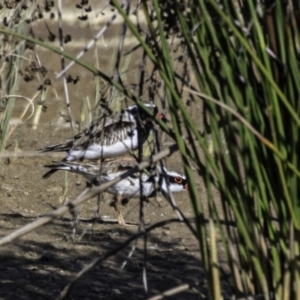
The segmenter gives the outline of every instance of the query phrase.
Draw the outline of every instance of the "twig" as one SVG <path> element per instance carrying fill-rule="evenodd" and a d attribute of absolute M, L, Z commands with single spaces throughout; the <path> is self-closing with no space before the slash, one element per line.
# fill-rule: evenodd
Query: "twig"
<path fill-rule="evenodd" d="M 0 239 L 0 246 L 5 245 L 22 236 L 29 233 L 34 230 L 50 222 L 55 218 L 60 216 L 73 209 L 80 204 L 85 201 L 104 191 L 118 182 L 131 175 L 148 167 L 152 164 L 170 155 L 178 149 L 177 143 L 160 152 L 148 160 L 142 162 L 135 167 L 118 177 L 112 180 L 97 187 L 93 187 L 88 193 L 86 188 L 79 196 L 67 204 L 49 213 L 48 216 L 45 216 L 33 222 L 26 225 L 6 236 Z"/>
<path fill-rule="evenodd" d="M 194 288 L 200 285 L 200 282 L 194 282 L 196 283 L 184 284 L 180 285 L 165 291 L 158 295 L 157 295 L 147 299 L 149 300 L 160 300 L 169 297 Z M 247 296 L 240 298 L 235 298 L 233 299 L 240 300 L 259 300 L 264 298 L 262 294 L 258 294 L 258 295 L 251 296 Z M 228 299 L 227 297 L 223 297 L 224 299 Z"/>
<path fill-rule="evenodd" d="M 34 158 L 38 157 L 42 157 L 46 156 L 48 157 L 63 158 L 65 154 L 61 153 L 47 153 L 49 152 L 44 153 L 35 151 L 23 151 L 19 153 L 9 152 L 2 152 L 0 155 L 0 160 L 1 158 L 14 157 L 34 157 Z M 8 148 L 9 146 L 9 145 L 5 147 Z"/>
<path fill-rule="evenodd" d="M 167 290 L 160 294 L 152 297 L 150 298 L 147 299 L 149 300 L 158 300 L 166 298 L 185 291 L 190 289 L 194 288 L 194 287 L 199 285 L 199 283 L 194 283 L 192 284 L 183 284 L 171 289 Z"/>
<path fill-rule="evenodd" d="M 2 98 L 22 98 L 28 101 L 28 106 L 31 106 L 32 110 L 32 111 L 29 117 L 24 121 L 22 122 L 26 122 L 29 118 L 30 119 L 34 113 L 34 108 L 33 101 L 39 93 L 35 93 L 37 94 L 32 98 L 34 99 L 31 99 L 27 97 L 20 95 L 6 95 Z M 23 113 L 21 117 L 19 118 L 22 119 L 22 117 L 23 117 L 25 113 L 24 113 Z M 25 112 L 27 111 L 27 107 L 26 110 Z"/>
<path fill-rule="evenodd" d="M 65 96 L 66 105 L 70 121 L 70 125 L 72 133 L 74 136 L 74 131 L 72 115 L 68 90 L 66 75 L 66 73 L 64 73 L 63 80 L 63 84 Z M 59 36 L 59 40 L 60 46 L 61 51 L 64 51 L 64 47 L 63 45 L 64 41 L 63 36 L 62 17 L 62 0 L 58 0 L 58 8 L 57 6 L 58 14 Z M 65 60 L 63 55 L 61 55 L 61 67 L 63 71 L 65 67 Z"/>
<path fill-rule="evenodd" d="M 137 240 L 136 240 L 134 245 L 132 245 L 131 249 L 128 254 L 126 260 L 122 263 L 121 268 L 122 269 L 124 269 L 127 263 L 132 256 L 136 248 L 137 244 Z"/>
<path fill-rule="evenodd" d="M 124 42 L 127 29 L 127 27 L 126 22 L 124 22 L 122 27 L 122 31 L 120 35 L 118 46 L 117 55 L 114 70 L 113 80 L 121 82 L 122 80 L 119 69 L 121 60 L 121 54 L 124 46 Z M 114 98 L 116 91 L 116 87 L 112 86 L 111 95 L 110 94 L 110 99 L 114 99 Z M 124 1 L 124 8 L 125 6 L 128 14 L 129 14 L 130 7 L 130 3 L 127 3 L 127 1 Z"/>

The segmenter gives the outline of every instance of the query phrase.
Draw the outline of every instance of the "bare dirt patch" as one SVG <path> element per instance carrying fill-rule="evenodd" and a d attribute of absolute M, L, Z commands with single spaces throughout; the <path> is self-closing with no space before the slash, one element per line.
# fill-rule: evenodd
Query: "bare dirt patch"
<path fill-rule="evenodd" d="M 104 254 L 119 245 L 138 230 L 138 226 L 122 227 L 113 222 L 102 222 L 94 220 L 97 204 L 97 199 L 90 199 L 85 203 L 81 214 L 75 241 L 71 240 L 72 228 L 72 219 L 70 213 L 0 249 L 0 299 L 55 299 L 62 289 L 72 278 L 78 272 L 93 259 Z M 145 294 L 142 279 L 144 260 L 144 246 L 143 239 L 139 240 L 136 250 L 123 270 L 121 267 L 132 247 L 127 247 L 117 255 L 113 256 L 77 284 L 72 291 L 71 299 L 144 299 L 181 284 L 203 281 L 198 242 L 184 224 L 174 223 L 155 230 L 148 235 L 147 244 L 147 276 L 149 292 Z M 33 221 L 38 217 L 60 206 L 65 172 L 59 172 L 47 180 L 41 180 L 44 170 L 42 166 L 58 158 L 33 156 L 27 157 L 11 157 L 2 159 L 0 166 L 0 203 L 1 207 L 0 220 L 0 233 L 1 237 Z M 24 153 L 30 153 L 43 146 L 69 137 L 69 130 L 48 130 L 46 135 L 44 129 L 34 130 L 23 125 L 11 138 L 12 142 L 18 137 L 19 145 Z M 175 213 L 165 199 L 159 197 L 158 201 L 151 201 L 145 209 L 145 219 L 147 224 L 175 217 Z M 67 197 L 71 198 L 79 194 L 85 188 L 85 182 L 78 176 L 69 173 L 68 178 L 69 183 Z M 133 199 L 123 209 L 125 220 L 130 223 L 138 225 L 139 201 Z M 109 220 L 115 219 L 114 210 L 109 204 L 111 198 L 107 195 L 100 207 L 100 217 Z M 175 195 L 178 204 L 187 217 L 192 217 L 192 211 L 187 193 Z M 174 299 L 198 299 L 200 294 L 190 290 L 172 297 Z M 167 160 L 169 169 L 182 171 L 178 164 L 179 158 L 176 154 Z M 26 131 L 26 136 L 20 133 Z M 205 284 L 200 288 L 205 290 Z"/>

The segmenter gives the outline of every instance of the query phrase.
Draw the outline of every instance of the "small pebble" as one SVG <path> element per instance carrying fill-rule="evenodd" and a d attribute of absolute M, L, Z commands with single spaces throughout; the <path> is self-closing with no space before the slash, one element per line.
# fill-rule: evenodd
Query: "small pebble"
<path fill-rule="evenodd" d="M 149 245 L 148 250 L 158 250 L 158 249 L 157 245 L 152 245 L 154 246 L 150 246 Z"/>
<path fill-rule="evenodd" d="M 162 234 L 163 232 L 163 235 L 168 236 L 171 234 L 170 230 L 163 230 Z"/>
<path fill-rule="evenodd" d="M 113 231 L 109 234 L 112 236 L 119 236 L 120 235 L 118 231 Z"/>
<path fill-rule="evenodd" d="M 116 294 L 120 295 L 121 293 L 119 289 L 112 289 L 112 291 L 115 295 Z"/>
<path fill-rule="evenodd" d="M 177 250 L 184 251 L 188 249 L 186 247 L 182 245 L 177 245 L 179 246 L 175 246 L 174 249 Z"/>
<path fill-rule="evenodd" d="M 100 218 L 105 219 L 111 219 L 111 216 L 107 215 L 104 215 Z"/>

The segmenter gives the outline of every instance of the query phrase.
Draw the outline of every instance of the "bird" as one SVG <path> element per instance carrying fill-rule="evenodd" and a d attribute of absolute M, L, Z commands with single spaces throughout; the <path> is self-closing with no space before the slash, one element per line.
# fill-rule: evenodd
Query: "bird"
<path fill-rule="evenodd" d="M 118 157 L 135 150 L 145 142 L 153 128 L 153 123 L 152 118 L 145 114 L 145 112 L 141 111 L 137 105 L 131 105 L 126 110 L 111 116 L 112 117 L 100 117 L 86 129 L 64 143 L 48 146 L 39 150 L 42 152 L 62 152 L 64 151 L 68 153 L 62 161 L 63 162 L 77 161 L 86 159 L 90 160 L 107 159 Z M 145 103 L 144 105 L 153 111 L 154 115 L 166 122 L 168 121 L 164 115 L 158 111 L 157 105 L 150 103 Z M 54 174 L 57 170 L 53 169 L 43 176 L 43 178 L 47 178 Z"/>
<path fill-rule="evenodd" d="M 152 173 L 150 168 L 147 169 L 147 173 L 143 172 L 140 179 L 140 173 L 136 172 L 118 182 L 114 185 L 108 188 L 105 192 L 113 195 L 113 205 L 118 217 L 118 223 L 121 225 L 127 225 L 119 208 L 119 204 L 122 199 L 135 198 L 139 198 L 141 194 L 141 188 L 140 181 L 142 185 L 142 193 L 144 200 L 154 196 L 161 191 L 168 193 L 169 192 L 180 192 L 188 189 L 186 177 L 176 172 L 167 170 L 165 167 L 159 167 L 157 164 L 157 173 Z M 52 170 L 64 170 L 82 175 L 90 184 L 98 186 L 101 184 L 108 182 L 123 174 L 137 166 L 137 162 L 131 158 L 124 158 L 106 162 L 101 163 L 103 164 L 88 162 L 90 163 L 78 162 L 58 162 L 51 165 L 47 165 L 43 166 Z"/>

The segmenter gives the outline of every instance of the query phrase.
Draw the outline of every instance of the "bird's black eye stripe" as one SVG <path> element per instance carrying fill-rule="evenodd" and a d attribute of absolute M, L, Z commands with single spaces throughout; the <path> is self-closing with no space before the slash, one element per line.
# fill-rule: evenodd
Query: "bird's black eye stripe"
<path fill-rule="evenodd" d="M 138 106 L 135 106 L 131 107 L 128 111 L 134 116 L 138 116 L 138 115 L 142 118 L 148 117 L 148 114 L 147 116 L 141 108 L 140 110 Z M 150 106 L 146 104 L 146 108 L 147 107 L 152 110 L 155 116 L 158 112 L 158 107 L 156 105 Z"/>
<path fill-rule="evenodd" d="M 136 106 L 132 107 L 131 107 L 129 111 L 132 115 L 136 116 L 138 113 L 138 107 Z"/>
<path fill-rule="evenodd" d="M 133 114 L 137 115 L 138 113 L 138 107 L 136 107 L 131 110 L 132 114 Z"/>
<path fill-rule="evenodd" d="M 154 115 L 157 115 L 158 111 L 158 107 L 156 106 L 154 106 L 153 109 Z"/>
<path fill-rule="evenodd" d="M 155 176 L 154 175 L 150 175 L 146 181 L 146 182 L 150 182 L 155 183 Z M 160 182 L 161 184 L 162 177 L 161 175 L 160 178 Z"/>

